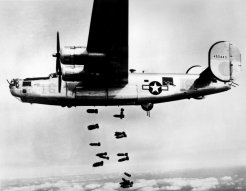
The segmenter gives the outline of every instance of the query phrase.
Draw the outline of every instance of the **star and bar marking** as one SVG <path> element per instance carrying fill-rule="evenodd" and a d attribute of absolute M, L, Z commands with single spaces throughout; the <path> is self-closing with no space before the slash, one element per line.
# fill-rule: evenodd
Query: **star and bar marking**
<path fill-rule="evenodd" d="M 173 78 L 167 77 L 163 77 L 162 80 L 163 81 L 161 85 L 161 83 L 157 81 L 153 81 L 148 84 L 150 85 L 144 84 L 142 85 L 142 89 L 145 90 L 149 90 L 150 93 L 154 95 L 157 95 L 161 94 L 162 91 L 168 91 L 169 89 L 168 85 L 176 86 L 173 83 Z M 144 82 L 149 82 L 148 80 L 144 80 Z"/>
<path fill-rule="evenodd" d="M 154 95 L 159 95 L 164 89 L 164 91 L 168 91 L 168 86 L 161 86 L 163 85 L 159 82 L 157 81 L 153 81 L 148 84 L 150 85 L 142 85 L 142 89 L 145 90 L 149 90 L 150 93 Z"/>

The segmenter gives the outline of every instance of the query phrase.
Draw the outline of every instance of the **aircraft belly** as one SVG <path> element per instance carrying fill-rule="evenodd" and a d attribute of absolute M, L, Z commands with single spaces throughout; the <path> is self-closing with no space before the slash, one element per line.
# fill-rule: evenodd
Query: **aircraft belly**
<path fill-rule="evenodd" d="M 95 104 L 106 105 L 107 99 L 107 92 L 105 88 L 91 89 L 81 87 L 77 87 L 76 89 L 75 96 L 76 102 L 77 102 L 82 105 L 91 105 Z"/>
<path fill-rule="evenodd" d="M 128 105 L 132 104 L 133 105 L 137 104 L 138 95 L 137 90 L 137 86 L 135 85 L 128 85 L 121 88 L 109 88 L 108 90 L 107 101 L 109 105 L 115 104 L 116 105 L 122 105 L 120 104 Z"/>
<path fill-rule="evenodd" d="M 40 104 L 53 105 L 59 105 L 63 106 L 72 105 L 70 99 L 63 98 L 47 97 L 23 97 L 20 99 L 24 102 Z"/>
<path fill-rule="evenodd" d="M 147 103 L 147 101 L 153 103 L 160 103 L 174 101 L 185 99 L 196 98 L 202 96 L 204 96 L 218 93 L 226 91 L 230 89 L 230 87 L 226 86 L 223 86 L 219 87 L 210 87 L 204 88 L 197 90 L 192 90 L 181 92 L 177 92 L 173 94 L 169 94 L 157 97 L 156 98 L 150 97 L 146 99 L 142 99 L 141 102 L 143 103 Z"/>
<path fill-rule="evenodd" d="M 136 104 L 137 102 L 137 87 L 136 85 L 130 86 L 132 85 L 127 85 L 127 86 L 120 88 L 111 88 L 91 89 L 87 89 L 82 87 L 76 88 L 75 99 L 76 97 L 76 103 L 79 105 L 93 105 L 97 104 L 98 105 L 125 105 Z"/>

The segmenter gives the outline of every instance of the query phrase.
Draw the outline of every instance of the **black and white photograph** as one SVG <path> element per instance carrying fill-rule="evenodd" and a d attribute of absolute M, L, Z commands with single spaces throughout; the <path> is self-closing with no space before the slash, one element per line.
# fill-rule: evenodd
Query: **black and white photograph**
<path fill-rule="evenodd" d="M 0 0 L 0 83 L 1 92 L 0 107 L 0 191 L 188 191 L 246 191 L 246 74 L 244 69 L 246 52 L 246 0 L 240 0 L 68 0 Z"/>

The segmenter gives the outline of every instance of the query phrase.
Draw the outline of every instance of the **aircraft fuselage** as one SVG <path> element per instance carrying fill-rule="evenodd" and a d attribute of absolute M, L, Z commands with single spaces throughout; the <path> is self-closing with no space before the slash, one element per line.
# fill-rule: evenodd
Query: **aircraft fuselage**
<path fill-rule="evenodd" d="M 128 84 L 122 87 L 89 87 L 83 86 L 83 82 L 70 82 L 62 81 L 61 92 L 58 92 L 58 82 L 57 77 L 43 78 L 38 78 L 16 79 L 14 84 L 10 84 L 10 90 L 12 95 L 19 98 L 23 102 L 41 104 L 64 106 L 70 107 L 75 106 L 93 106 L 126 105 L 142 105 L 152 103 L 152 104 L 166 102 L 192 98 L 199 99 L 207 95 L 226 91 L 230 89 L 229 83 L 219 82 L 221 81 L 215 81 L 203 87 L 198 88 L 194 88 L 194 83 L 199 77 L 199 75 L 187 74 L 167 74 L 129 73 L 129 80 Z"/>

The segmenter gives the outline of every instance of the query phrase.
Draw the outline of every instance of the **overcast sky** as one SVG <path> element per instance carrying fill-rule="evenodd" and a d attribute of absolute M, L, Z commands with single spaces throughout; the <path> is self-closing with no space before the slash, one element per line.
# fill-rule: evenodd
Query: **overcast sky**
<path fill-rule="evenodd" d="M 204 101 L 186 100 L 155 105 L 149 119 L 146 114 L 139 106 L 125 107 L 126 118 L 122 120 L 111 117 L 120 111 L 118 107 L 99 107 L 99 115 L 87 115 L 85 106 L 70 109 L 52 106 L 24 104 L 12 97 L 9 91 L 6 79 L 40 76 L 45 76 L 55 71 L 55 60 L 52 56 L 56 47 L 56 31 L 60 30 L 61 45 L 86 45 L 93 1 L 89 0 L 73 0 L 69 1 L 61 0 L 35 0 L 4 1 L 0 0 L 0 44 L 1 48 L 0 71 L 0 87 L 1 93 L 0 106 L 0 168 L 0 178 L 40 176 L 113 172 L 162 171 L 173 169 L 196 168 L 245 165 L 246 157 L 245 117 L 246 109 L 246 76 L 244 71 L 238 80 L 239 86 L 231 91 L 207 97 Z M 144 70 L 152 72 L 183 73 L 192 65 L 200 65 L 207 68 L 208 49 L 215 41 L 227 40 L 240 48 L 244 60 L 246 49 L 246 0 L 130 0 L 129 53 L 129 66 L 140 72 Z M 103 168 L 92 169 L 91 164 L 100 160 L 94 155 L 98 152 L 108 152 L 111 160 L 106 162 Z M 130 162 L 119 164 L 115 155 L 119 152 L 129 152 Z M 114 140 L 114 132 L 122 130 L 127 133 L 128 138 L 123 140 Z M 99 123 L 100 129 L 94 132 L 86 131 L 87 125 Z M 90 148 L 88 143 L 98 141 L 103 145 L 99 148 Z"/>

